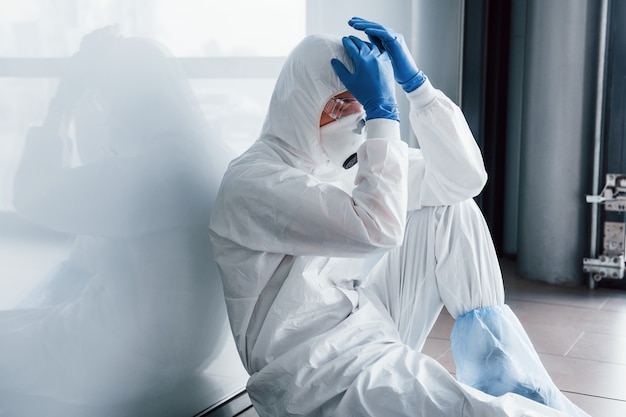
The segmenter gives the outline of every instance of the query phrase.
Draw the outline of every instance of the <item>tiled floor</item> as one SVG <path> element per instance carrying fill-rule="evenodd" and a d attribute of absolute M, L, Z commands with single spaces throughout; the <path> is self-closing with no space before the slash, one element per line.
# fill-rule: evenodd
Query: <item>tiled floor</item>
<path fill-rule="evenodd" d="M 626 417 L 626 291 L 617 289 L 601 288 L 592 291 L 583 286 L 577 287 L 564 287 L 523 280 L 517 276 L 515 262 L 504 259 L 502 265 L 505 281 L 507 302 L 518 316 L 536 347 L 545 366 L 557 386 L 574 402 L 594 417 Z M 444 310 L 428 338 L 424 351 L 442 363 L 452 374 L 455 370 L 451 354 L 449 336 L 454 321 Z M 240 417 L 256 417 L 254 410 L 246 410 Z"/>

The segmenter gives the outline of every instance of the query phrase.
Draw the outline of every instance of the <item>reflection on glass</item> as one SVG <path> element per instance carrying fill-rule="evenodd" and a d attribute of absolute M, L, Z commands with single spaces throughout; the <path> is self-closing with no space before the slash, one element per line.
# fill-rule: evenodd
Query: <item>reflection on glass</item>
<path fill-rule="evenodd" d="M 21 57 L 46 57 L 65 56 L 74 51 L 84 33 L 112 22 L 119 22 L 121 31 L 156 40 L 167 45 L 176 56 L 198 57 L 237 56 L 283 56 L 288 54 L 305 32 L 305 0 L 239 0 L 217 1 L 182 0 L 79 0 L 24 0 L 0 2 L 0 56 Z"/>
<path fill-rule="evenodd" d="M 261 129 L 275 83 L 275 79 L 230 79 L 217 78 L 213 79 L 194 79 L 189 81 L 196 96 L 203 113 L 209 122 L 212 129 L 218 137 L 238 155 L 248 148 L 256 139 Z"/>
<path fill-rule="evenodd" d="M 0 311 L 0 415 L 91 415 L 140 416 L 153 403 L 198 377 L 224 349 L 228 333 L 222 290 L 210 247 L 207 223 L 221 176 L 233 154 L 211 133 L 177 64 L 162 47 L 146 39 L 119 37 L 113 28 L 104 28 L 83 37 L 79 52 L 72 57 L 42 124 L 29 130 L 15 177 L 13 205 L 21 217 L 48 230 L 73 236 L 68 255 L 51 270 L 11 309 Z"/>

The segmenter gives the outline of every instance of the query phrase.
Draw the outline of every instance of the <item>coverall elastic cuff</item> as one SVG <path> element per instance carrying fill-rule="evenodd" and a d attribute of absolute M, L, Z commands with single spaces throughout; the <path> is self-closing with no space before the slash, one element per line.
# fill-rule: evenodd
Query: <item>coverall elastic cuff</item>
<path fill-rule="evenodd" d="M 418 88 L 411 92 L 407 93 L 407 96 L 412 104 L 416 109 L 425 108 L 434 101 L 437 95 L 437 91 L 432 85 L 429 79 L 425 79 L 427 80 Z"/>
<path fill-rule="evenodd" d="M 366 129 L 367 139 L 378 139 L 397 140 L 401 140 L 400 129 L 400 125 L 397 121 L 388 119 L 380 118 L 375 119 L 371 119 L 366 122 Z"/>

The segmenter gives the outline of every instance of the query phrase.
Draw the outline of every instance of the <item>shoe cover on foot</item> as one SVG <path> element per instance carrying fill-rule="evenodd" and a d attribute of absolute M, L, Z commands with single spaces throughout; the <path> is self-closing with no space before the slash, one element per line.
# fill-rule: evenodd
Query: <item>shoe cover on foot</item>
<path fill-rule="evenodd" d="M 457 318 L 451 334 L 452 351 L 456 367 L 457 380 L 491 395 L 499 396 L 509 392 L 515 393 L 569 414 L 574 417 L 589 417 L 589 415 L 580 409 L 564 396 L 554 384 L 541 362 L 530 340 L 518 319 L 507 305 L 473 310 Z"/>

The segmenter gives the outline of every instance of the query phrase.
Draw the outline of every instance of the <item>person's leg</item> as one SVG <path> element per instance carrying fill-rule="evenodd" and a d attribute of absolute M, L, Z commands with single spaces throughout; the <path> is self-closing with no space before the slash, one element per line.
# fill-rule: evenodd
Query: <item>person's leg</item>
<path fill-rule="evenodd" d="M 403 341 L 416 350 L 421 349 L 444 304 L 454 318 L 477 308 L 501 305 L 505 302 L 501 273 L 490 235 L 481 213 L 472 200 L 454 206 L 430 207 L 408 212 L 404 244 L 386 253 L 374 267 L 368 277 L 367 284 L 382 302 L 396 324 Z"/>
<path fill-rule="evenodd" d="M 511 309 L 505 305 L 501 272 L 492 240 L 482 214 L 474 202 L 470 200 L 444 209 L 438 219 L 435 248 L 437 260 L 436 272 L 439 291 L 444 304 L 456 321 L 451 336 L 452 350 L 458 380 L 491 395 L 498 396 L 512 392 L 565 412 L 573 416 L 588 416 L 569 401 L 554 384 L 544 367 L 523 327 Z"/>
<path fill-rule="evenodd" d="M 365 270 L 370 271 L 364 284 L 382 303 L 395 323 L 403 342 L 419 352 L 422 348 L 426 339 L 442 309 L 443 303 L 440 297 L 435 275 L 436 262 L 434 241 L 436 228 L 435 223 L 436 214 L 439 209 L 430 207 L 408 213 L 405 237 L 403 245 L 388 252 L 371 268 L 366 263 Z"/>
<path fill-rule="evenodd" d="M 279 356 L 251 376 L 246 390 L 261 417 L 286 416 L 307 416 L 312 417 L 341 416 L 376 417 L 383 416 L 406 417 L 422 416 L 435 417 L 565 417 L 566 414 L 514 394 L 494 397 L 460 383 L 437 361 L 411 348 L 401 341 L 395 324 L 377 297 L 367 289 L 359 288 L 359 307 L 338 325 Z"/>
<path fill-rule="evenodd" d="M 260 416 L 412 416 L 447 417 L 452 416 L 479 417 L 566 416 L 555 410 L 514 394 L 495 397 L 458 382 L 437 360 L 419 352 L 443 305 L 437 279 L 437 236 L 448 221 L 454 228 L 463 221 L 456 219 L 464 211 L 454 210 L 451 220 L 446 217 L 447 208 L 438 206 L 408 213 L 406 238 L 403 245 L 388 252 L 380 258 L 365 266 L 366 276 L 362 285 L 357 287 L 358 305 L 340 324 L 314 336 L 275 358 L 250 376 L 247 391 Z M 495 284 L 495 289 L 473 290 L 474 303 L 466 302 L 471 307 L 501 303 L 501 297 L 486 298 L 490 294 L 502 294 Z M 487 261 L 458 274 L 470 279 L 476 269 L 487 277 Z M 493 285 L 485 279 L 476 282 L 486 286 Z M 451 249 L 456 256 L 463 246 Z M 275 305 L 276 310 L 282 310 L 282 305 Z"/>
<path fill-rule="evenodd" d="M 467 200 L 452 206 L 441 207 L 437 209 L 435 237 L 434 241 L 436 262 L 435 273 L 440 296 L 448 311 L 455 319 L 461 315 L 476 309 L 504 305 L 504 290 L 502 276 L 497 256 L 490 233 L 481 211 L 473 200 Z"/>
<path fill-rule="evenodd" d="M 507 392 L 514 392 L 576 415 L 586 415 L 565 398 L 551 381 L 525 332 L 510 309 L 504 305 L 504 292 L 501 271 L 491 236 L 483 216 L 473 199 L 452 206 L 427 208 L 408 213 L 405 240 L 402 246 L 391 251 L 380 260 L 370 275 L 371 288 L 382 301 L 396 324 L 403 341 L 413 348 L 420 350 L 443 305 L 457 321 L 451 336 L 458 380 L 492 395 L 501 395 Z M 495 334 L 516 334 L 515 339 L 505 340 L 507 352 L 515 355 L 507 362 L 494 360 L 499 356 L 495 351 L 501 345 L 496 338 L 481 344 Z M 482 328 L 474 317 L 484 317 L 487 311 L 490 319 L 481 321 Z M 533 364 L 531 376 L 527 376 L 526 368 Z M 528 386 L 525 377 L 533 380 L 534 384 Z M 550 392 L 548 400 L 539 394 Z M 507 381 L 497 386 L 493 380 Z M 499 331 L 497 326 L 504 326 L 506 332 Z M 467 349 L 476 346 L 481 348 Z"/>

